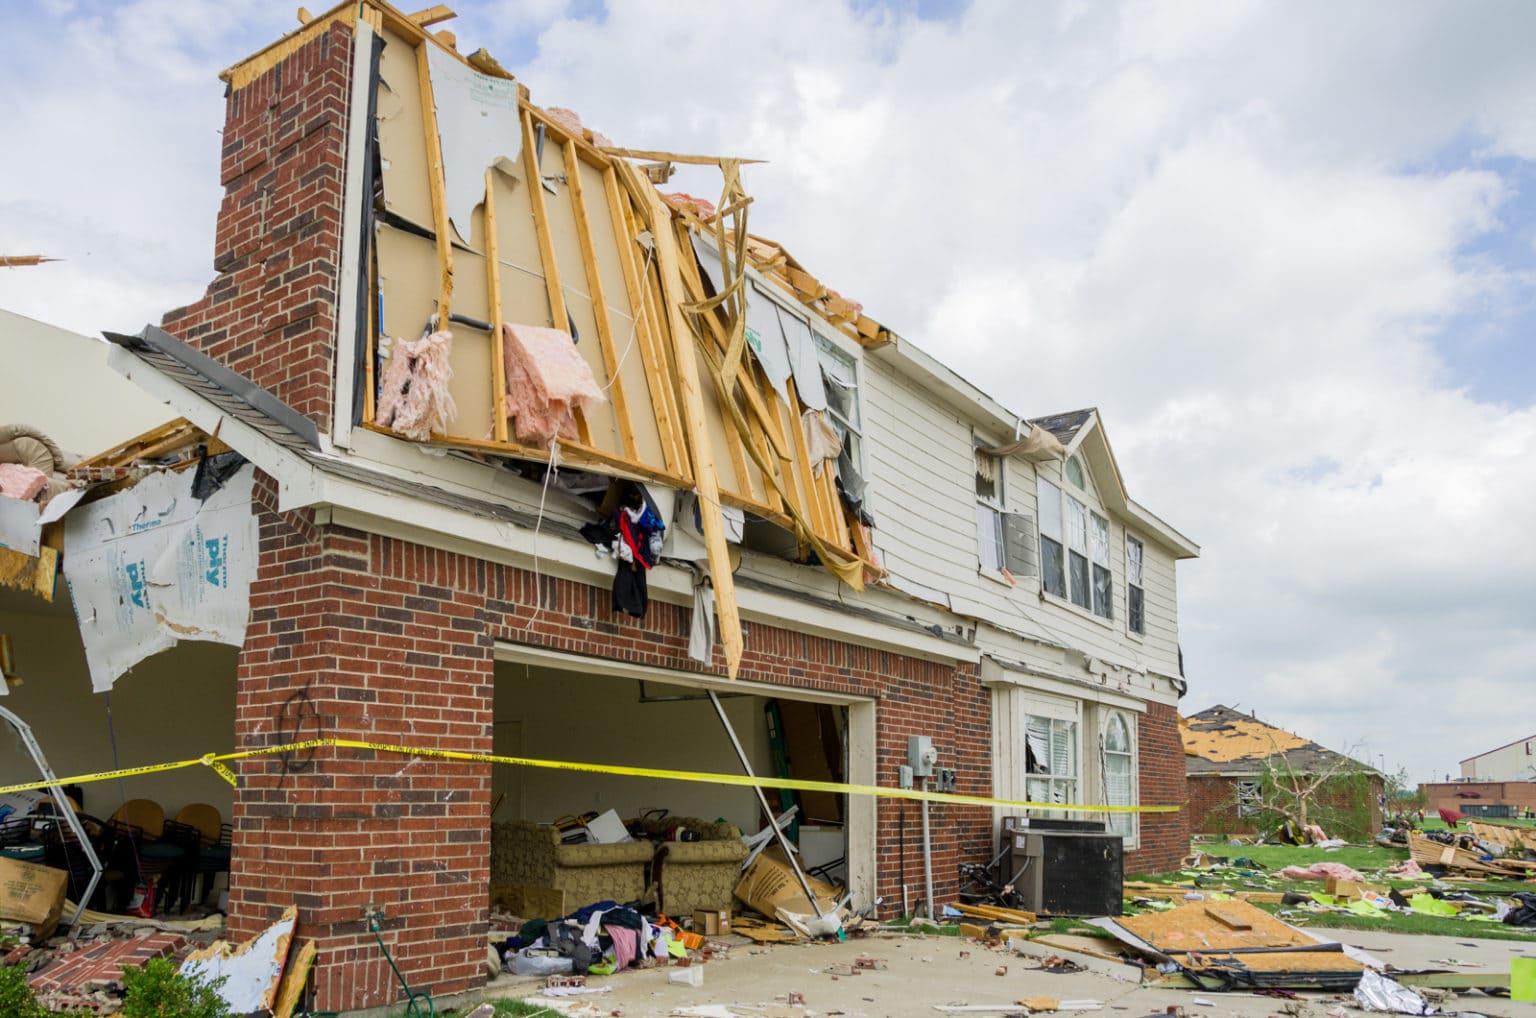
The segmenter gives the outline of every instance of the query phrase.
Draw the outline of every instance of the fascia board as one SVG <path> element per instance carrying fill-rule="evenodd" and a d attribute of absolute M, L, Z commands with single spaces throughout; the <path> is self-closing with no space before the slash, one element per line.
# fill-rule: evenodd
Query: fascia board
<path fill-rule="evenodd" d="M 880 360 L 940 399 L 970 422 L 997 428 L 1004 432 L 1004 439 L 1012 439 L 1023 418 L 1009 410 L 956 372 L 905 338 L 899 338 L 893 342 L 865 352 L 865 356 Z"/>
<path fill-rule="evenodd" d="M 1201 551 L 1200 546 L 1176 530 L 1144 507 L 1132 500 L 1128 500 L 1123 510 L 1126 516 L 1137 524 L 1143 532 L 1149 534 L 1171 551 L 1180 559 L 1199 558 Z"/>

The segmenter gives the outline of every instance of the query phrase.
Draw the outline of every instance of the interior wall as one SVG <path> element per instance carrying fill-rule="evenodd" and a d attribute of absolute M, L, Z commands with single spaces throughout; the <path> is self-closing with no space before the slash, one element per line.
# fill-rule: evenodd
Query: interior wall
<path fill-rule="evenodd" d="M 495 698 L 495 753 L 546 759 L 741 774 L 741 765 L 708 699 L 639 703 L 640 683 L 634 680 L 501 662 L 497 664 Z M 494 817 L 497 822 L 520 818 L 547 822 L 563 815 L 614 809 L 625 819 L 661 807 L 678 816 L 696 816 L 711 820 L 722 817 L 750 833 L 762 828 L 756 794 L 749 788 L 579 772 L 497 766 L 493 771 L 493 794 L 506 794 Z M 762 696 L 723 696 L 721 701 L 757 775 L 773 774 Z M 650 697 L 703 696 L 700 690 L 645 683 Z"/>
<path fill-rule="evenodd" d="M 18 609 L 10 591 L 0 607 L 0 631 L 12 638 L 17 673 L 25 680 L 0 702 L 29 724 L 55 774 L 61 777 L 195 758 L 209 752 L 228 752 L 233 745 L 237 648 L 205 643 L 183 643 L 145 661 L 117 681 L 110 694 L 111 727 L 108 722 L 109 696 L 92 692 L 77 623 L 66 601 L 52 606 L 36 601 L 40 614 Z M 126 798 L 156 799 L 170 816 L 187 803 L 204 802 L 216 806 L 227 823 L 231 814 L 232 788 L 208 767 L 196 767 L 83 785 L 83 810 L 105 820 Z M 0 723 L 0 784 L 19 783 L 38 777 L 36 767 L 12 727 Z M 68 597 L 61 582 L 58 596 Z"/>

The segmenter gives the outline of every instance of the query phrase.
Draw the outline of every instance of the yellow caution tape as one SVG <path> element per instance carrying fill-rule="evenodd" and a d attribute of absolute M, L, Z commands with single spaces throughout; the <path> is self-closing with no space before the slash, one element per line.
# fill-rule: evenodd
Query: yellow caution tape
<path fill-rule="evenodd" d="M 238 778 L 223 762 L 322 748 L 342 748 L 438 759 L 734 786 L 823 792 L 975 806 L 1119 813 L 1173 813 L 1181 808 L 1178 804 L 1125 806 L 1016 800 L 930 791 L 800 779 L 599 764 L 429 749 L 335 738 L 323 738 L 225 754 L 207 754 L 197 759 L 0 787 L 0 794 L 46 788 L 56 785 L 79 784 L 168 771 L 193 766 L 209 766 L 233 786 Z"/>

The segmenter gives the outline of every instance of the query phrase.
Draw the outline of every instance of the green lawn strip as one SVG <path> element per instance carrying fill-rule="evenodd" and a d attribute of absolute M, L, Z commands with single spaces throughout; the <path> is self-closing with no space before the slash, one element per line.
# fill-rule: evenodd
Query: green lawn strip
<path fill-rule="evenodd" d="M 1283 911 L 1296 913 L 1280 917 L 1285 921 L 1303 928 L 1314 926 L 1329 928 L 1454 937 L 1462 939 L 1489 939 L 1536 942 L 1536 928 L 1510 926 L 1500 923 L 1474 921 L 1458 918 L 1433 916 L 1417 913 L 1385 912 L 1380 920 L 1347 912 L 1307 912 L 1274 905 L 1259 905 L 1258 907 L 1273 914 Z"/>
<path fill-rule="evenodd" d="M 1271 845 L 1231 845 L 1226 842 L 1200 846 L 1198 850 L 1210 855 L 1227 859 L 1244 858 L 1252 859 L 1271 873 L 1292 864 L 1305 867 L 1317 862 L 1331 862 L 1346 865 L 1362 873 L 1387 868 L 1410 857 L 1406 847 L 1400 848 L 1375 845 L 1346 845 L 1330 851 L 1309 846 Z"/>

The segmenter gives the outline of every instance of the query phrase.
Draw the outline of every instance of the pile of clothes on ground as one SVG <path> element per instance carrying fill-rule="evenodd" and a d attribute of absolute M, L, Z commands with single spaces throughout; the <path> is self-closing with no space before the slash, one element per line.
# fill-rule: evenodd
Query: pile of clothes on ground
<path fill-rule="evenodd" d="M 649 917 L 634 908 L 610 900 L 589 905 L 556 920 L 531 919 L 500 945 L 505 970 L 518 975 L 543 976 L 574 974 L 608 975 L 628 968 L 689 958 L 689 950 L 704 947 L 703 937 L 683 930 L 667 917 Z"/>

